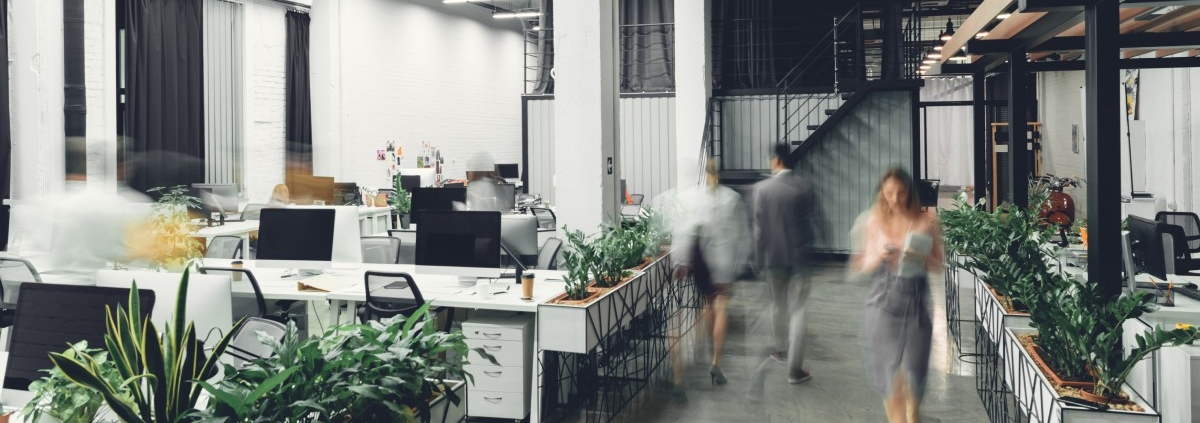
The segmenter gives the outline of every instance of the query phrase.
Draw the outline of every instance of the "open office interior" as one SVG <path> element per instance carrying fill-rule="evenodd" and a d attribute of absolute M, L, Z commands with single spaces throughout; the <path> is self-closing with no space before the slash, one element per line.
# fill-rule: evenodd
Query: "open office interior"
<path fill-rule="evenodd" d="M 0 421 L 453 422 L 1200 422 L 1200 148 L 1200 3 L 1184 0 L 983 0 L 803 2 L 767 0 L 0 0 L 0 51 L 8 62 L 0 87 Z"/>

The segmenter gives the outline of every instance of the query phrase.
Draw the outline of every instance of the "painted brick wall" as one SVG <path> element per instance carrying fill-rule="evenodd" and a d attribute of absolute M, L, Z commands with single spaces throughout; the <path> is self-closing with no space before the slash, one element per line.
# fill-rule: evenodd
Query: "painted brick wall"
<path fill-rule="evenodd" d="M 243 93 L 246 97 L 245 146 L 246 197 L 253 203 L 266 203 L 275 184 L 284 183 L 286 90 L 286 30 L 285 17 L 286 9 L 278 4 L 258 0 L 245 3 L 246 81 Z"/>
<path fill-rule="evenodd" d="M 465 163 L 478 151 L 488 151 L 497 163 L 519 163 L 521 159 L 521 101 L 523 73 L 523 41 L 517 21 L 492 19 L 486 9 L 471 5 L 411 0 L 357 0 L 340 2 L 341 110 L 340 134 L 334 134 L 328 139 L 340 152 L 340 165 L 334 167 L 334 176 L 340 181 L 355 181 L 361 186 L 389 186 L 385 162 L 375 160 L 375 151 L 384 148 L 387 140 L 397 141 L 408 154 L 401 167 L 415 167 L 415 155 L 422 142 L 429 142 L 441 150 L 446 160 L 442 175 L 447 178 L 465 178 Z M 313 60 L 320 60 L 322 52 L 314 51 Z M 314 116 L 315 123 L 328 122 Z M 324 127 L 313 127 L 318 134 Z"/>
<path fill-rule="evenodd" d="M 1083 114 L 1080 89 L 1085 83 L 1083 71 L 1073 72 L 1049 72 L 1039 73 L 1041 92 L 1040 105 L 1042 109 L 1039 114 L 1043 123 L 1043 147 L 1042 164 L 1044 172 L 1060 176 L 1074 176 L 1086 178 L 1086 149 L 1084 143 L 1085 126 L 1083 120 Z M 1068 192 L 1074 199 L 1078 217 L 1086 217 L 1086 203 L 1087 199 L 1086 186 Z M 1072 125 L 1079 125 L 1079 147 L 1077 153 L 1072 150 Z"/>
<path fill-rule="evenodd" d="M 86 1 L 85 6 L 84 45 L 84 57 L 87 112 L 86 121 L 87 143 L 87 173 L 89 182 L 101 181 L 107 177 L 107 154 L 108 143 L 116 142 L 106 135 L 105 115 L 104 110 L 109 107 L 112 100 L 105 98 L 104 79 L 112 76 L 106 74 L 104 67 L 104 43 L 112 39 L 105 36 L 105 1 Z"/>

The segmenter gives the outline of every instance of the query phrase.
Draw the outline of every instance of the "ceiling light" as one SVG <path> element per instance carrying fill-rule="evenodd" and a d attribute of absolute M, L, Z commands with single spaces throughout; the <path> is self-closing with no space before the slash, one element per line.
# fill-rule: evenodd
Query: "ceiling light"
<path fill-rule="evenodd" d="M 978 38 L 982 38 L 987 36 L 988 34 L 989 36 L 989 32 L 985 31 L 979 33 L 975 36 Z"/>
<path fill-rule="evenodd" d="M 931 58 L 925 60 L 921 63 L 927 64 L 931 64 L 936 62 L 936 60 Z"/>
<path fill-rule="evenodd" d="M 449 4 L 456 3 L 467 3 L 470 1 L 468 0 L 443 0 L 443 3 Z"/>
<path fill-rule="evenodd" d="M 518 18 L 537 17 L 541 16 L 541 12 L 517 12 L 513 13 L 496 13 L 491 16 L 496 19 L 513 18 Z"/>
<path fill-rule="evenodd" d="M 933 52 L 935 53 L 932 53 L 928 54 L 928 58 L 933 59 L 940 59 L 943 57 L 941 53 Z"/>
<path fill-rule="evenodd" d="M 541 30 L 541 27 L 539 26 L 534 26 L 531 28 L 533 31 L 537 31 Z"/>
<path fill-rule="evenodd" d="M 922 70 L 926 70 L 931 69 L 931 65 L 924 64 L 920 66 L 921 71 Z"/>
<path fill-rule="evenodd" d="M 996 15 L 996 19 L 1001 20 L 1007 19 L 1007 18 L 1011 17 L 1011 13 L 1004 13 L 997 16 Z"/>
<path fill-rule="evenodd" d="M 943 50 L 943 46 L 941 45 L 937 45 L 933 47 L 933 50 L 937 51 L 941 51 Z"/>
<path fill-rule="evenodd" d="M 939 38 L 944 41 L 948 41 L 953 38 L 954 32 L 954 26 L 951 20 L 948 17 L 947 22 L 946 29 Z"/>

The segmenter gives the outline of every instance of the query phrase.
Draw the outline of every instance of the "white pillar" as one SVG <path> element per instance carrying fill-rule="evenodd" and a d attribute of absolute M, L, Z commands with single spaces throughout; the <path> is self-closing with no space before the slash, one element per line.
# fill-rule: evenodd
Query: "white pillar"
<path fill-rule="evenodd" d="M 675 0 L 675 17 L 676 133 L 677 188 L 695 187 L 699 182 L 701 156 L 706 153 L 702 151 L 702 141 L 706 130 L 707 102 L 711 94 L 711 64 L 710 60 L 711 44 L 711 0 Z"/>
<path fill-rule="evenodd" d="M 63 5 L 61 1 L 12 1 L 9 6 L 10 76 L 11 127 L 13 148 L 12 191 L 14 199 L 27 199 L 36 195 L 61 192 L 65 186 L 64 65 Z"/>
<path fill-rule="evenodd" d="M 333 176 L 339 180 L 348 177 L 342 170 L 340 142 L 342 138 L 341 127 L 341 16 L 342 0 L 313 0 L 312 7 L 310 65 L 312 100 L 313 148 L 313 170 L 315 175 Z"/>
<path fill-rule="evenodd" d="M 590 0 L 555 3 L 554 13 L 555 63 L 555 190 L 558 225 L 593 233 L 602 222 L 618 219 L 619 169 L 617 147 L 619 134 L 617 116 L 618 99 L 615 39 L 617 24 L 614 0 Z"/>

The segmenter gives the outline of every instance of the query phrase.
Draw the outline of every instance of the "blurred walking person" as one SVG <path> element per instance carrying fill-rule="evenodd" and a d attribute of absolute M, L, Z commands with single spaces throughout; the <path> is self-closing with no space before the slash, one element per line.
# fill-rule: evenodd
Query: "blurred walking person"
<path fill-rule="evenodd" d="M 675 269 L 677 277 L 690 271 L 700 292 L 706 303 L 705 319 L 712 342 L 712 358 L 709 369 L 710 380 L 713 385 L 723 385 L 728 381 L 720 367 L 728 323 L 728 302 L 733 291 L 732 286 L 739 276 L 748 256 L 747 229 L 747 219 L 741 196 L 735 191 L 719 184 L 719 167 L 715 159 L 709 158 L 705 168 L 705 186 L 697 190 L 684 194 L 680 199 L 684 211 L 676 222 L 673 237 L 677 245 L 675 259 L 681 265 Z M 675 379 L 677 399 L 683 395 L 678 388 L 682 382 L 682 364 L 676 359 Z"/>
<path fill-rule="evenodd" d="M 815 204 L 813 184 L 792 172 L 795 162 L 787 145 L 779 142 L 775 147 L 771 163 L 773 176 L 755 184 L 751 202 L 752 232 L 754 244 L 752 263 L 756 272 L 766 277 L 771 295 L 772 344 L 769 349 L 769 356 L 758 368 L 751 386 L 750 396 L 755 399 L 762 395 L 766 365 L 773 360 L 786 364 L 788 383 L 797 384 L 811 380 L 812 376 L 803 366 L 806 305 L 811 291 L 811 284 L 807 276 L 807 255 L 814 236 L 813 219 Z"/>
<path fill-rule="evenodd" d="M 890 423 L 919 423 L 919 407 L 924 392 L 930 352 L 932 327 L 930 313 L 929 274 L 940 271 L 943 253 L 939 225 L 936 214 L 922 211 L 913 179 L 906 171 L 895 167 L 881 178 L 875 205 L 859 218 L 851 237 L 858 243 L 850 266 L 854 276 L 869 277 L 873 283 L 865 304 L 865 324 L 868 365 L 874 389 L 883 395 L 886 414 Z"/>

